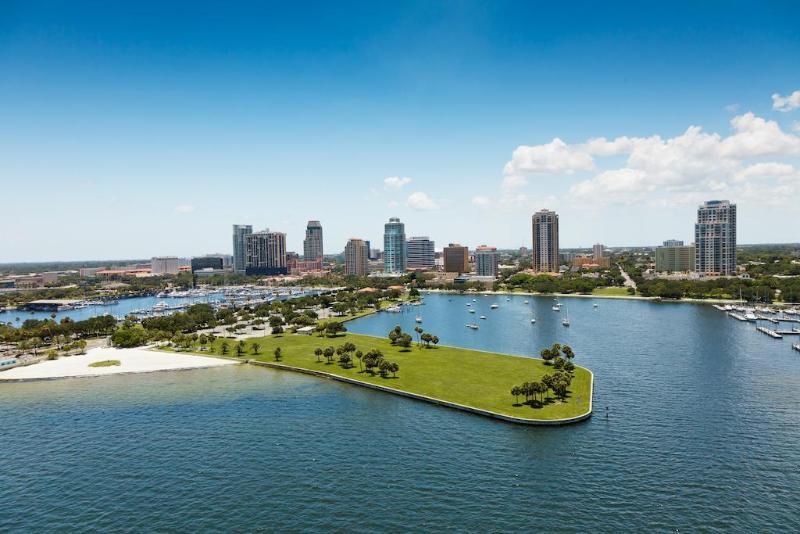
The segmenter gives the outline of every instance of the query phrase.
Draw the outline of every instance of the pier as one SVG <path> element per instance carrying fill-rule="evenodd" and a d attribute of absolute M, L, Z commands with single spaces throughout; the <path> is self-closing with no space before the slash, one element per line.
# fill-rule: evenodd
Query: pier
<path fill-rule="evenodd" d="M 774 339 L 782 339 L 782 335 L 776 332 L 765 327 L 758 327 L 755 329 L 773 338 Z"/>

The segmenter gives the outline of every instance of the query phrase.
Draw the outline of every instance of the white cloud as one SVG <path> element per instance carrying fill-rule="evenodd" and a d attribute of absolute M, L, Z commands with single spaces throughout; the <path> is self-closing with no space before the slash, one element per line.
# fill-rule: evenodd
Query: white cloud
<path fill-rule="evenodd" d="M 800 121 L 794 121 L 792 125 L 792 130 L 796 132 L 800 132 Z"/>
<path fill-rule="evenodd" d="M 724 109 L 728 112 L 733 113 L 738 112 L 740 108 L 740 104 L 736 103 L 726 105 Z"/>
<path fill-rule="evenodd" d="M 411 179 L 407 177 L 398 177 L 388 177 L 384 179 L 384 188 L 391 190 L 398 190 L 407 185 L 411 182 Z"/>
<path fill-rule="evenodd" d="M 471 201 L 473 205 L 482 207 L 487 206 L 490 204 L 490 200 L 488 197 L 482 196 L 474 196 Z"/>
<path fill-rule="evenodd" d="M 558 139 L 544 145 L 517 148 L 505 168 L 502 186 L 505 196 L 520 192 L 528 183 L 527 177 L 548 168 L 552 174 L 568 174 L 599 169 L 605 158 L 612 156 L 628 156 L 620 168 L 600 168 L 595 176 L 582 179 L 569 188 L 569 198 L 574 202 L 593 205 L 641 202 L 660 205 L 665 198 L 670 202 L 692 202 L 711 192 L 726 192 L 732 196 L 737 191 L 729 187 L 733 182 L 739 187 L 756 180 L 760 182 L 783 180 L 795 174 L 792 166 L 780 161 L 769 163 L 757 160 L 764 158 L 792 158 L 800 155 L 800 137 L 782 130 L 777 122 L 764 119 L 749 112 L 733 117 L 730 122 L 732 133 L 726 137 L 705 131 L 699 126 L 690 126 L 681 134 L 671 138 L 663 138 L 658 135 L 643 137 L 592 138 L 582 143 L 570 145 Z"/>
<path fill-rule="evenodd" d="M 407 204 L 409 207 L 416 210 L 425 211 L 435 210 L 439 208 L 436 202 L 425 193 L 421 192 L 414 192 L 408 197 Z"/>
<path fill-rule="evenodd" d="M 788 112 L 800 108 L 800 89 L 786 96 L 781 96 L 780 94 L 776 93 L 772 95 L 773 109 L 777 111 Z"/>
<path fill-rule="evenodd" d="M 579 171 L 590 171 L 595 168 L 592 156 L 580 147 L 568 145 L 559 138 L 555 138 L 549 143 L 540 145 L 528 146 L 523 145 L 516 148 L 512 155 L 512 159 L 505 165 L 504 172 L 505 178 L 510 178 L 533 174 L 572 174 Z M 519 183 L 511 181 L 512 184 Z"/>
<path fill-rule="evenodd" d="M 190 213 L 194 211 L 194 206 L 188 205 L 179 205 L 175 207 L 175 211 L 179 213 Z"/>

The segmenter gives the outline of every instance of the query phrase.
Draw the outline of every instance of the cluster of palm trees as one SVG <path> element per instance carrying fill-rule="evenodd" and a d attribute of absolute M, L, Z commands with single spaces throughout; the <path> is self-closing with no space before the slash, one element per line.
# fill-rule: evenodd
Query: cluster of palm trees
<path fill-rule="evenodd" d="M 236 357 L 242 358 L 247 351 L 247 343 L 243 340 L 239 340 L 235 345 Z M 255 341 L 250 344 L 250 350 L 253 355 L 259 355 L 261 348 L 261 343 Z M 221 355 L 227 355 L 230 351 L 230 346 L 227 340 L 223 340 L 220 346 Z"/>
<path fill-rule="evenodd" d="M 521 385 L 512 387 L 511 395 L 515 397 L 517 406 L 519 403 L 519 397 L 524 396 L 526 400 L 522 403 L 537 407 L 541 407 L 546 403 L 551 391 L 561 402 L 566 399 L 573 376 L 575 367 L 571 360 L 576 356 L 573 350 L 569 345 L 562 345 L 555 343 L 551 347 L 542 349 L 540 354 L 546 365 L 555 367 L 555 374 L 545 374 L 539 381 L 525 382 Z"/>
<path fill-rule="evenodd" d="M 397 325 L 389 332 L 388 337 L 392 345 L 400 346 L 401 347 L 406 348 L 410 347 L 413 340 L 412 336 L 402 331 L 401 326 Z"/>
<path fill-rule="evenodd" d="M 435 346 L 439 344 L 439 340 L 438 336 L 425 332 L 420 326 L 416 326 L 414 330 L 417 334 L 418 344 L 420 346 L 424 345 L 426 348 L 430 348 L 431 344 Z"/>
<path fill-rule="evenodd" d="M 526 401 L 522 404 L 527 404 L 533 407 L 542 407 L 546 403 L 550 390 L 561 401 L 565 400 L 569 392 L 569 388 L 572 378 L 572 374 L 558 370 L 555 374 L 545 374 L 540 381 L 525 382 L 521 385 L 512 387 L 511 391 L 511 395 L 515 397 L 516 404 L 519 405 L 519 397 L 524 395 Z"/>
<path fill-rule="evenodd" d="M 575 353 L 569 345 L 562 345 L 555 343 L 549 348 L 545 348 L 540 351 L 540 355 L 544 361 L 546 365 L 551 365 L 558 371 L 565 371 L 568 373 L 572 373 L 575 367 L 571 360 L 575 357 Z"/>
<path fill-rule="evenodd" d="M 366 372 L 373 376 L 378 373 L 385 378 L 391 373 L 395 377 L 400 368 L 398 363 L 386 360 L 380 350 L 374 349 L 364 353 L 357 349 L 356 345 L 351 342 L 346 342 L 338 347 L 329 346 L 324 348 L 317 347 L 314 351 L 318 363 L 322 363 L 322 356 L 326 359 L 327 364 L 334 364 L 337 360 L 341 367 L 345 369 L 355 367 L 355 361 L 358 361 L 359 368 L 359 372 Z"/>

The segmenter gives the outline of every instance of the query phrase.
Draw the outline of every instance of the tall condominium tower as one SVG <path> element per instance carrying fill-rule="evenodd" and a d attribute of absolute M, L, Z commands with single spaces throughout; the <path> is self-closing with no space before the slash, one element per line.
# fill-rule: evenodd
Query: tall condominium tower
<path fill-rule="evenodd" d="M 349 276 L 365 276 L 368 272 L 368 258 L 369 250 L 367 244 L 363 239 L 351 238 L 347 243 L 344 250 L 345 260 L 345 274 Z"/>
<path fill-rule="evenodd" d="M 418 269 L 425 270 L 435 268 L 435 243 L 426 236 L 418 236 L 412 237 L 407 241 L 407 268 L 412 269 Z"/>
<path fill-rule="evenodd" d="M 246 264 L 246 237 L 252 233 L 252 225 L 233 225 L 233 268 L 236 273 L 241 274 L 245 274 Z"/>
<path fill-rule="evenodd" d="M 312 220 L 308 222 L 304 242 L 304 261 L 315 261 L 323 257 L 323 233 L 322 226 L 319 221 Z"/>
<path fill-rule="evenodd" d="M 482 245 L 475 248 L 475 257 L 476 271 L 478 276 L 486 276 L 497 277 L 499 273 L 499 256 L 496 247 Z"/>
<path fill-rule="evenodd" d="M 593 259 L 596 260 L 602 260 L 604 256 L 605 245 L 601 244 L 597 244 L 593 245 Z"/>
<path fill-rule="evenodd" d="M 698 207 L 697 222 L 695 226 L 695 271 L 702 274 L 728 276 L 736 274 L 736 205 L 726 200 L 711 200 Z"/>
<path fill-rule="evenodd" d="M 287 274 L 286 234 L 279 232 L 272 232 L 267 230 L 250 234 L 246 238 L 246 261 L 245 272 L 249 275 L 272 275 Z"/>
<path fill-rule="evenodd" d="M 387 273 L 401 273 L 405 272 L 407 264 L 406 257 L 406 240 L 404 224 L 397 217 L 393 217 L 385 224 L 384 241 L 384 271 Z"/>
<path fill-rule="evenodd" d="M 558 272 L 559 268 L 559 216 L 553 211 L 544 209 L 535 213 L 532 218 L 532 266 L 535 271 L 542 272 Z"/>
<path fill-rule="evenodd" d="M 458 274 L 470 272 L 468 247 L 457 244 L 451 243 L 446 247 L 444 247 L 443 252 L 444 272 L 458 273 Z"/>

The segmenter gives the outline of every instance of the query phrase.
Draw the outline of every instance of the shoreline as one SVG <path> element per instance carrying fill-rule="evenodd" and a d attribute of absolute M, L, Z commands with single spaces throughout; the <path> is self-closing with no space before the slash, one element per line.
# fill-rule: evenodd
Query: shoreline
<path fill-rule="evenodd" d="M 30 365 L 15 367 L 0 373 L 0 382 L 22 382 L 76 378 L 90 378 L 128 374 L 136 374 L 165 371 L 178 371 L 210 368 L 231 365 L 239 365 L 241 361 L 191 354 L 173 353 L 145 348 L 118 349 L 102 347 L 91 349 L 82 355 L 62 357 L 56 360 L 46 360 Z M 104 367 L 89 367 L 91 363 L 104 360 L 119 360 L 119 365 Z"/>
<path fill-rule="evenodd" d="M 584 368 L 589 374 L 590 378 L 589 395 L 589 407 L 587 411 L 574 417 L 558 419 L 537 419 L 516 417 L 441 399 L 407 391 L 353 379 L 330 373 L 278 363 L 254 360 L 246 360 L 245 363 L 274 369 L 311 375 L 359 386 L 445 407 L 499 420 L 510 423 L 534 426 L 560 426 L 577 423 L 588 419 L 592 416 L 593 408 L 594 375 L 591 370 Z"/>
<path fill-rule="evenodd" d="M 619 300 L 629 300 L 664 303 L 717 304 L 746 303 L 746 301 L 738 299 L 700 299 L 692 298 L 670 299 L 665 299 L 657 297 L 647 297 L 632 295 L 602 295 L 586 294 L 564 293 L 545 293 L 514 291 L 487 291 L 463 292 L 455 290 L 429 289 L 419 289 L 420 293 L 432 293 L 466 295 L 488 295 L 517 296 L 542 297 L 575 298 L 585 298 Z M 788 306 L 792 304 L 772 303 L 771 306 Z"/>

